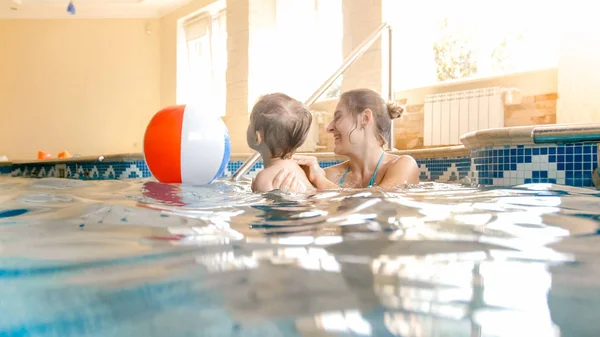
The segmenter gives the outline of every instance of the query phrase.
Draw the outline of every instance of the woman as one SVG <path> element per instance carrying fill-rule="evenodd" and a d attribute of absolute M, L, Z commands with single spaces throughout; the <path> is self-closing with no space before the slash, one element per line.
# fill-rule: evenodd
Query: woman
<path fill-rule="evenodd" d="M 344 188 L 366 188 L 370 187 L 393 188 L 405 184 L 415 184 L 419 182 L 419 169 L 417 163 L 411 156 L 405 155 L 400 156 L 384 152 L 384 146 L 391 133 L 391 120 L 400 117 L 403 112 L 403 108 L 395 103 L 391 102 L 386 103 L 378 93 L 369 89 L 358 89 L 342 93 L 332 121 L 328 126 L 326 130 L 334 136 L 334 153 L 349 157 L 348 161 L 325 169 L 321 169 L 315 156 L 293 156 L 298 164 L 303 167 L 311 183 L 321 190 Z M 301 191 L 302 187 L 294 176 L 285 172 L 281 172 L 274 181 L 274 188 L 292 191 Z"/>

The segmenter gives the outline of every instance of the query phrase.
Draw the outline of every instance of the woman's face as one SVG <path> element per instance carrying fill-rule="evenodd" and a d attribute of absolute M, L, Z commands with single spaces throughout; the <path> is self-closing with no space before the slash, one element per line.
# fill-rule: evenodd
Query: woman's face
<path fill-rule="evenodd" d="M 357 122 L 358 118 L 350 113 L 343 102 L 339 102 L 334 113 L 333 119 L 327 127 L 327 131 L 333 135 L 334 139 L 334 153 L 342 155 L 348 154 L 357 143 L 361 141 L 362 133 L 359 131 L 360 127 Z"/>

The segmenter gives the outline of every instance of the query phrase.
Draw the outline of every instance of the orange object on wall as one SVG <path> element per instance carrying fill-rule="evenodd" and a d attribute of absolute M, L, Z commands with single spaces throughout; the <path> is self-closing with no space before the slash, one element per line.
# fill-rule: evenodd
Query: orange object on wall
<path fill-rule="evenodd" d="M 38 160 L 52 159 L 50 158 L 52 158 L 51 154 L 41 150 L 39 151 L 38 152 Z"/>
<path fill-rule="evenodd" d="M 63 151 L 58 154 L 58 158 L 70 158 L 73 156 L 67 151 Z"/>

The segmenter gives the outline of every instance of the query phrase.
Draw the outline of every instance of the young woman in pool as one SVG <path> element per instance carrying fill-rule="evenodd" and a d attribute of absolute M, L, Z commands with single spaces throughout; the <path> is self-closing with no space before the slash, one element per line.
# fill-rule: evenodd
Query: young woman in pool
<path fill-rule="evenodd" d="M 384 152 L 384 146 L 391 132 L 391 120 L 400 117 L 403 112 L 403 108 L 395 103 L 391 102 L 386 103 L 378 93 L 369 89 L 358 89 L 342 93 L 332 121 L 326 130 L 334 136 L 334 153 L 349 157 L 348 161 L 324 169 L 320 168 L 316 157 L 295 155 L 294 159 L 303 167 L 311 183 L 320 190 L 343 188 L 366 188 L 371 187 L 392 188 L 407 184 L 415 184 L 419 182 L 419 169 L 415 160 L 410 156 L 404 155 L 400 156 Z M 288 191 L 291 186 L 298 186 L 295 176 L 282 171 L 277 176 L 273 182 L 273 187 Z"/>

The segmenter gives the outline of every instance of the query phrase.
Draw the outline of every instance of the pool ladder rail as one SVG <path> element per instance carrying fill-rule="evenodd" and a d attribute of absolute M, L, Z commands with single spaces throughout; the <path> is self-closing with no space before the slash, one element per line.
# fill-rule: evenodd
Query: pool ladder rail
<path fill-rule="evenodd" d="M 388 30 L 388 89 L 388 101 L 394 101 L 394 95 L 392 83 L 392 28 L 390 24 L 386 23 L 382 23 L 374 32 L 345 59 L 340 67 L 303 103 L 310 107 L 345 71 L 377 41 L 384 31 Z M 256 151 L 252 156 L 243 163 L 232 175 L 231 180 L 236 181 L 249 171 L 260 158 L 260 154 Z M 394 122 L 392 119 L 390 137 L 387 143 L 387 151 L 395 150 L 394 127 Z"/>

